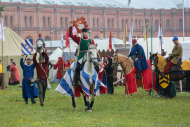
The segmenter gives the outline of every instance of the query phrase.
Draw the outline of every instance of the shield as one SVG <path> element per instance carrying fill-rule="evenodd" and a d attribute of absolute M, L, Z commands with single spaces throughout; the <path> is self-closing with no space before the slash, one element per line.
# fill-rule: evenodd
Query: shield
<path fill-rule="evenodd" d="M 73 21 L 75 27 L 78 33 L 81 33 L 83 28 L 87 28 L 89 31 L 89 27 L 88 27 L 86 19 L 83 17 L 78 18 L 76 21 Z"/>

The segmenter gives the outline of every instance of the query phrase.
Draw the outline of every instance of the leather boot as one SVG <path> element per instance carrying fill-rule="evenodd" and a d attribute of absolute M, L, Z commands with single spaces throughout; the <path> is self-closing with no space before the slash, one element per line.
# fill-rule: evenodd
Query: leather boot
<path fill-rule="evenodd" d="M 78 74 L 80 73 L 76 72 L 75 72 L 73 80 L 73 86 L 76 87 L 77 86 L 78 78 Z"/>
<path fill-rule="evenodd" d="M 139 73 L 138 69 L 136 69 L 136 77 L 137 79 L 141 79 L 142 77 Z"/>

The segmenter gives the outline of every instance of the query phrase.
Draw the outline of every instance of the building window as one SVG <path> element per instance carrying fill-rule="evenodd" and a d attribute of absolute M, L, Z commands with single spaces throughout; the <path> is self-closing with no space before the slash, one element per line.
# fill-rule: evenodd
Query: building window
<path fill-rule="evenodd" d="M 32 27 L 32 16 L 30 16 L 30 27 Z"/>
<path fill-rule="evenodd" d="M 179 28 L 182 28 L 182 19 L 179 19 Z"/>
<path fill-rule="evenodd" d="M 95 28 L 95 18 L 93 18 L 93 28 Z"/>
<path fill-rule="evenodd" d="M 155 29 L 158 29 L 158 20 L 156 20 L 155 23 Z"/>
<path fill-rule="evenodd" d="M 61 29 L 63 26 L 62 21 L 63 23 L 63 17 L 61 17 L 60 20 L 60 25 Z"/>
<path fill-rule="evenodd" d="M 7 18 L 9 17 L 5 16 L 5 22 L 4 23 L 7 28 Z"/>
<path fill-rule="evenodd" d="M 169 29 L 169 20 L 167 20 L 166 23 L 166 29 Z"/>
<path fill-rule="evenodd" d="M 44 40 L 45 41 L 50 41 L 52 39 L 48 36 L 46 36 Z"/>
<path fill-rule="evenodd" d="M 124 19 L 122 19 L 122 28 L 124 28 Z"/>
<path fill-rule="evenodd" d="M 112 19 L 111 24 L 111 28 L 114 28 L 114 19 Z"/>
<path fill-rule="evenodd" d="M 50 17 L 48 17 L 48 27 L 50 27 Z"/>
<path fill-rule="evenodd" d="M 137 30 L 137 20 L 135 20 L 135 27 Z"/>
<path fill-rule="evenodd" d="M 12 23 L 13 17 L 12 15 L 10 18 L 10 27 L 12 27 Z"/>
<path fill-rule="evenodd" d="M 110 19 L 108 19 L 108 23 L 107 21 L 108 27 L 106 28 L 110 28 Z"/>
<path fill-rule="evenodd" d="M 97 28 L 99 28 L 99 17 L 97 20 Z"/>
<path fill-rule="evenodd" d="M 68 25 L 67 20 L 68 20 L 66 16 L 65 21 L 65 27 L 66 29 Z"/>
<path fill-rule="evenodd" d="M 141 20 L 139 20 L 139 29 L 141 29 Z"/>
<path fill-rule="evenodd" d="M 43 27 L 45 27 L 45 17 L 43 17 Z"/>
<path fill-rule="evenodd" d="M 99 39 L 99 37 L 97 36 L 95 36 L 94 39 Z"/>
<path fill-rule="evenodd" d="M 27 20 L 27 16 L 25 16 L 24 19 L 24 26 L 26 27 Z"/>

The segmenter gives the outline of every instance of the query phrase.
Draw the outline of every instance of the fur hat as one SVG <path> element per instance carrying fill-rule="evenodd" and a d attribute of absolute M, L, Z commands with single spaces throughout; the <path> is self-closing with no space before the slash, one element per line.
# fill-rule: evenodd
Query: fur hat
<path fill-rule="evenodd" d="M 83 28 L 82 31 L 83 32 L 88 32 L 88 29 L 87 28 Z"/>

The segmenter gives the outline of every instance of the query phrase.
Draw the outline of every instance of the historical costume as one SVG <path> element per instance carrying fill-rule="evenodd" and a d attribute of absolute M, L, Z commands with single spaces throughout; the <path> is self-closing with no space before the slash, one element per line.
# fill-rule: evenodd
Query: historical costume
<path fill-rule="evenodd" d="M 105 72 L 103 66 L 103 64 L 100 58 L 99 60 L 98 58 L 99 66 L 100 70 L 99 68 L 98 78 L 103 84 L 107 84 L 106 82 L 106 78 L 105 80 L 106 77 L 104 77 Z M 107 93 L 107 88 L 100 86 L 100 93 Z"/>
<path fill-rule="evenodd" d="M 70 27 L 69 30 L 69 37 L 71 37 L 75 43 L 76 42 L 79 46 L 80 52 L 78 56 L 78 59 L 76 60 L 80 60 L 86 53 L 88 49 L 88 43 L 90 44 L 94 44 L 95 46 L 94 40 L 92 40 L 85 36 L 86 37 L 82 36 L 84 37 L 78 37 L 75 35 L 73 35 L 72 31 L 72 27 Z M 77 77 L 78 77 L 80 70 L 81 64 L 77 61 L 76 69 L 73 80 L 74 82 L 74 86 L 76 86 L 78 81 Z M 87 28 L 83 28 L 82 31 L 84 33 L 88 32 L 88 29 Z"/>
<path fill-rule="evenodd" d="M 46 53 L 44 49 L 43 53 L 45 56 L 45 62 L 39 63 L 37 62 L 36 58 L 37 52 L 34 54 L 33 59 L 34 64 L 36 67 L 37 75 L 37 79 L 39 79 L 39 81 L 37 83 L 38 88 L 39 92 L 40 105 L 43 106 L 44 104 L 45 93 L 46 91 L 47 85 L 47 81 L 48 75 L 47 77 L 48 69 L 49 57 L 47 53 L 47 51 Z M 42 54 L 40 54 L 39 61 L 42 60 L 44 60 L 44 58 Z"/>
<path fill-rule="evenodd" d="M 182 60 L 182 57 L 183 49 L 181 45 L 178 41 L 178 37 L 176 36 L 174 36 L 173 40 L 171 41 L 173 41 L 175 45 L 172 51 L 172 54 L 168 57 L 165 59 L 170 59 L 170 61 L 168 62 L 166 67 L 163 73 L 163 75 L 165 75 L 173 65 L 178 64 L 179 63 L 177 62 Z"/>
<path fill-rule="evenodd" d="M 31 99 L 32 104 L 35 104 L 36 103 L 34 99 L 34 98 L 38 98 L 39 92 L 37 88 L 36 89 L 36 84 L 33 82 L 34 78 L 34 71 L 35 67 L 34 63 L 30 65 L 28 65 L 24 64 L 23 59 L 22 57 L 20 60 L 20 65 L 23 70 L 23 74 L 22 87 L 22 92 L 23 98 L 24 98 L 26 103 L 28 104 L 28 98 L 32 98 Z M 27 58 L 27 60 L 30 59 L 31 61 L 31 58 Z"/>
<path fill-rule="evenodd" d="M 144 51 L 142 46 L 138 44 L 136 39 L 133 39 L 133 46 L 129 55 L 129 57 L 130 57 L 135 61 L 135 65 L 137 69 L 136 70 L 136 76 L 137 78 L 141 78 L 142 77 L 141 75 L 141 71 L 143 71 L 147 69 L 148 67 L 148 65 Z"/>
<path fill-rule="evenodd" d="M 113 74 L 114 68 L 112 66 L 112 58 L 108 58 L 108 67 L 104 67 L 105 70 L 107 75 L 107 82 L 108 92 L 109 94 L 113 94 L 114 93 L 113 80 Z"/>
<path fill-rule="evenodd" d="M 49 62 L 48 65 L 48 78 L 49 76 L 49 72 L 50 70 L 53 66 L 51 62 Z"/>
<path fill-rule="evenodd" d="M 10 71 L 11 72 L 10 75 L 10 77 L 8 85 L 15 85 L 20 84 L 21 78 L 20 78 L 18 70 L 16 65 L 13 61 L 10 66 L 9 72 Z"/>
<path fill-rule="evenodd" d="M 63 62 L 64 62 L 62 58 L 63 57 L 58 57 L 58 62 L 55 64 L 53 64 L 55 70 L 56 69 L 58 68 L 57 73 L 56 79 L 57 78 L 58 79 L 62 79 L 63 75 L 62 77 L 63 66 Z"/>

